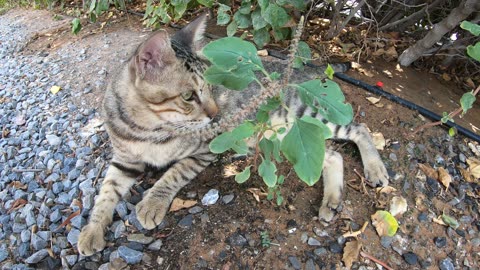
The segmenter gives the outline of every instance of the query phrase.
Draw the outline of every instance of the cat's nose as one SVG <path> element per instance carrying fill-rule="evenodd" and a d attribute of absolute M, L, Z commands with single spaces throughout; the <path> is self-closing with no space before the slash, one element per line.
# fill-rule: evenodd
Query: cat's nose
<path fill-rule="evenodd" d="M 209 118 L 212 119 L 218 114 L 218 108 L 216 104 L 212 102 L 208 104 L 204 107 L 204 109 Z"/>

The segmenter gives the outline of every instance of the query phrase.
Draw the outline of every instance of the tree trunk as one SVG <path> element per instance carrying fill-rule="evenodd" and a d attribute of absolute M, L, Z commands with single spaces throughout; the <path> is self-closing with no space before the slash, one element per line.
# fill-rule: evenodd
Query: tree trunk
<path fill-rule="evenodd" d="M 421 57 L 424 52 L 429 49 L 437 42 L 447 33 L 459 25 L 461 21 L 465 19 L 471 14 L 476 11 L 480 10 L 480 2 L 477 0 L 463 0 L 457 8 L 453 9 L 449 15 L 444 19 L 438 23 L 434 25 L 433 29 L 430 30 L 425 37 L 407 49 L 400 55 L 399 60 L 400 65 L 404 66 L 408 66 L 420 57 Z"/>

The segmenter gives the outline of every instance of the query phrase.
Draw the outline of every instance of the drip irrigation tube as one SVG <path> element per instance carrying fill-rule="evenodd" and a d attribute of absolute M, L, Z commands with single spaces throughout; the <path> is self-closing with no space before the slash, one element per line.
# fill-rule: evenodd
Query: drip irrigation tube
<path fill-rule="evenodd" d="M 413 103 L 385 91 L 379 87 L 370 85 L 362 81 L 353 78 L 343 73 L 335 73 L 334 76 L 346 82 L 356 86 L 364 89 L 372 93 L 386 98 L 391 101 L 395 102 L 409 109 L 417 111 L 424 116 L 434 121 L 440 121 L 442 117 L 439 115 L 431 111 Z M 478 142 L 480 142 L 480 135 L 477 134 L 457 124 L 450 121 L 448 121 L 444 124 L 447 126 L 456 128 L 459 133 L 465 136 Z M 269 55 L 278 58 L 285 60 L 287 56 L 280 52 L 272 50 L 268 50 Z M 322 67 L 311 63 L 307 63 L 307 66 L 314 68 L 319 68 Z"/>

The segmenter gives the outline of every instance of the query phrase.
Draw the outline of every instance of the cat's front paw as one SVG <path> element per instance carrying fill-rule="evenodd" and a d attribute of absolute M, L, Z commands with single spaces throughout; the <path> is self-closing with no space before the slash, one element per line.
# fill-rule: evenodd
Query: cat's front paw
<path fill-rule="evenodd" d="M 99 251 L 103 250 L 106 244 L 104 237 L 104 231 L 102 227 L 97 224 L 90 223 L 84 227 L 80 233 L 78 242 L 77 247 L 80 254 L 84 256 L 90 256 Z"/>
<path fill-rule="evenodd" d="M 165 199 L 152 197 L 147 195 L 136 205 L 136 210 L 137 218 L 141 224 L 144 228 L 149 230 L 154 228 L 161 223 L 168 209 L 170 202 Z"/>
<path fill-rule="evenodd" d="M 364 167 L 364 174 L 368 184 L 373 187 L 383 187 L 388 186 L 389 180 L 389 176 L 387 171 L 382 161 L 380 160 L 376 160 L 378 161 L 373 161 L 365 164 Z"/>
<path fill-rule="evenodd" d="M 341 192 L 337 192 L 330 194 L 326 194 L 327 197 L 325 199 L 322 204 L 322 205 L 319 210 L 319 216 L 318 214 L 319 219 L 323 221 L 328 222 L 332 221 L 336 213 L 336 210 L 339 209 L 341 202 Z"/>

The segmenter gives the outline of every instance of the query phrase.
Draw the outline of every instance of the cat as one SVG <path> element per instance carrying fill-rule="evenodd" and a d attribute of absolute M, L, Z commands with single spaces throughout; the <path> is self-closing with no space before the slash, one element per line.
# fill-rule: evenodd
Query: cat
<path fill-rule="evenodd" d="M 104 237 L 105 231 L 112 221 L 114 209 L 119 200 L 124 196 L 147 167 L 164 168 L 165 172 L 145 194 L 143 198 L 136 206 L 136 215 L 141 225 L 146 229 L 152 229 L 161 223 L 176 193 L 193 179 L 217 157 L 209 151 L 208 141 L 195 136 L 179 135 L 179 130 L 201 128 L 238 109 L 238 105 L 247 101 L 258 93 L 258 89 L 253 88 L 242 91 L 233 91 L 214 89 L 203 80 L 202 75 L 207 66 L 195 50 L 203 36 L 206 25 L 206 16 L 202 15 L 170 38 L 166 31 L 162 30 L 156 32 L 140 45 L 128 61 L 112 79 L 107 88 L 103 103 L 104 123 L 113 147 L 113 156 L 90 215 L 89 223 L 81 230 L 77 247 L 81 255 L 88 256 L 102 250 L 106 244 Z M 363 125 L 353 123 L 345 126 L 336 125 L 323 120 L 333 132 L 333 139 L 349 140 L 355 142 L 359 148 L 363 162 L 365 175 L 371 186 L 388 185 L 388 174 L 367 130 Z M 331 221 L 341 201 L 343 185 L 343 162 L 340 154 L 328 148 L 325 155 L 323 172 L 324 196 L 319 211 L 319 217 L 326 221 Z M 288 92 L 285 99 L 291 109 L 289 114 L 283 108 L 271 113 L 272 121 L 287 122 L 293 113 L 298 116 L 309 115 L 322 119 L 323 118 L 301 103 L 295 92 Z M 304 76 L 299 71 L 292 76 Z"/>

